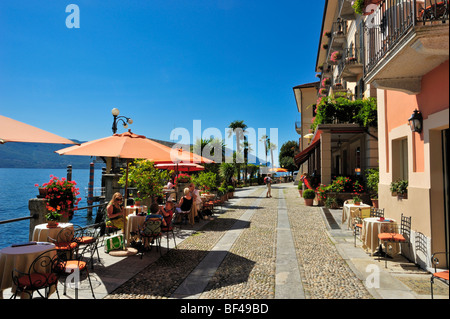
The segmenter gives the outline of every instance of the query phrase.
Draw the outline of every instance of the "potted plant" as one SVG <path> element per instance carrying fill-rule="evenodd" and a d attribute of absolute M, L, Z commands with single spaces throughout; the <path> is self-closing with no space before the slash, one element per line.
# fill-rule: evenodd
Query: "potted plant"
<path fill-rule="evenodd" d="M 397 183 L 397 193 L 399 197 L 400 198 L 407 199 L 407 198 L 408 180 L 399 180 Z"/>
<path fill-rule="evenodd" d="M 324 95 L 326 95 L 328 92 L 329 91 L 325 88 L 321 88 L 319 91 L 319 94 Z"/>
<path fill-rule="evenodd" d="M 327 208 L 336 209 L 339 207 L 339 203 L 337 197 L 335 196 L 328 196 L 325 201 L 325 205 Z"/>
<path fill-rule="evenodd" d="M 362 200 L 360 194 L 356 193 L 354 193 L 353 200 L 355 205 L 360 205 L 360 204 Z"/>
<path fill-rule="evenodd" d="M 390 187 L 391 195 L 393 196 L 397 196 L 398 183 L 393 181 L 392 183 L 391 181 Z"/>
<path fill-rule="evenodd" d="M 298 189 L 300 197 L 304 196 L 303 195 L 303 182 L 299 182 L 298 185 Z"/>
<path fill-rule="evenodd" d="M 50 211 L 45 215 L 47 222 L 47 227 L 50 228 L 54 228 L 58 226 L 58 222 L 61 220 L 62 214 L 57 211 Z"/>
<path fill-rule="evenodd" d="M 323 206 L 327 197 L 326 194 L 330 188 L 325 185 L 325 184 L 321 184 L 316 188 L 317 200 L 319 206 Z"/>
<path fill-rule="evenodd" d="M 143 204 L 149 206 L 154 202 L 156 202 L 158 198 L 163 196 L 163 189 L 170 175 L 170 171 L 166 170 L 159 170 L 154 167 L 154 163 L 150 161 L 142 159 L 138 159 L 129 165 L 128 182 L 128 187 L 134 187 L 138 190 L 139 198 L 143 201 L 151 201 L 150 203 L 146 202 Z M 126 174 L 123 174 L 119 181 L 120 186 L 125 186 L 126 182 Z"/>
<path fill-rule="evenodd" d="M 323 87 L 328 86 L 331 84 L 331 79 L 329 78 L 324 78 L 322 81 L 322 85 Z"/>
<path fill-rule="evenodd" d="M 38 187 L 39 195 L 37 195 L 37 198 L 45 198 L 45 197 L 47 194 L 47 190 L 45 186 L 37 184 L 33 185 L 36 187 Z"/>
<path fill-rule="evenodd" d="M 362 15 L 369 15 L 373 13 L 373 9 L 371 12 L 365 12 L 365 8 L 369 5 L 372 4 L 379 5 L 381 2 L 381 0 L 354 0 L 352 6 L 355 11 L 355 13 Z"/>
<path fill-rule="evenodd" d="M 49 216 L 51 221 L 55 221 L 56 218 L 62 219 L 63 218 L 69 220 L 72 218 L 73 214 L 76 209 L 78 204 L 81 199 L 76 196 L 80 194 L 75 181 L 69 181 L 64 178 L 59 179 L 59 178 L 50 174 L 50 180 L 42 185 L 46 190 L 47 192 L 45 196 L 46 204 L 46 208 L 49 213 L 52 213 Z"/>
<path fill-rule="evenodd" d="M 314 190 L 310 189 L 305 189 L 307 190 L 303 191 L 303 196 L 305 203 L 306 206 L 313 206 L 313 202 L 315 197 L 315 193 Z"/>
<path fill-rule="evenodd" d="M 337 63 L 342 57 L 342 54 L 338 51 L 334 51 L 331 55 L 330 57 L 330 61 L 335 62 L 333 63 Z"/>
<path fill-rule="evenodd" d="M 322 47 L 325 51 L 326 50 L 329 48 L 329 45 L 327 44 L 323 44 Z"/>
<path fill-rule="evenodd" d="M 330 32 L 332 31 L 325 31 L 323 35 L 324 37 L 331 38 L 332 33 Z"/>
<path fill-rule="evenodd" d="M 379 170 L 377 169 L 369 169 L 367 170 L 366 171 L 366 183 L 368 191 L 369 192 L 373 207 L 378 208 L 378 194 L 379 174 Z"/>
<path fill-rule="evenodd" d="M 353 200 L 355 205 L 359 205 L 362 202 L 361 195 L 363 193 L 364 189 L 364 187 L 360 184 L 358 180 L 356 180 L 353 185 L 353 192 L 354 190 L 353 196 Z"/>

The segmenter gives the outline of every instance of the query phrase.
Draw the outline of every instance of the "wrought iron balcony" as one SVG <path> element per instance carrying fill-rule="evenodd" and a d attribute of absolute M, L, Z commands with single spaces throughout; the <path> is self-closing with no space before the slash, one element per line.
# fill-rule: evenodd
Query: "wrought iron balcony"
<path fill-rule="evenodd" d="M 364 77 L 369 83 L 377 79 L 377 88 L 390 88 L 410 82 L 407 88 L 400 87 L 397 89 L 415 94 L 420 92 L 420 81 L 421 77 L 448 59 L 449 4 L 447 0 L 382 0 L 378 8 L 372 15 L 368 16 L 365 22 L 364 43 L 365 47 L 364 66 Z M 400 83 L 394 79 L 402 78 L 409 79 Z"/>
<path fill-rule="evenodd" d="M 346 48 L 343 52 L 343 57 L 340 62 L 338 66 L 338 74 L 340 78 L 346 81 L 352 82 L 356 82 L 361 75 L 362 77 L 363 71 L 363 52 L 359 48 L 355 48 L 351 47 L 352 48 Z"/>

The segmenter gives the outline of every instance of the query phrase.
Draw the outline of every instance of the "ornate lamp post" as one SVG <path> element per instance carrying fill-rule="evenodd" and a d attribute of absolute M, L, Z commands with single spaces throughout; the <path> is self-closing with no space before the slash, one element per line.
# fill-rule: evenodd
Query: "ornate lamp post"
<path fill-rule="evenodd" d="M 114 135 L 117 131 L 117 124 L 120 120 L 123 124 L 123 127 L 126 128 L 128 127 L 128 124 L 132 124 L 133 122 L 134 121 L 130 118 L 123 116 L 119 116 L 120 112 L 117 108 L 113 108 L 111 112 L 114 118 L 112 128 L 113 133 Z"/>

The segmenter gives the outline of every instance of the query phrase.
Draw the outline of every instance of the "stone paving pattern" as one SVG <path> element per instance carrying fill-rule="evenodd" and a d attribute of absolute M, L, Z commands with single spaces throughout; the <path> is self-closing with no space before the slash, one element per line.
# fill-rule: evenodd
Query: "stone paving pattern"
<path fill-rule="evenodd" d="M 178 245 L 178 249 L 172 249 L 108 296 L 106 298 L 134 299 L 147 298 L 169 298 L 183 281 L 242 214 L 253 206 L 256 201 L 261 198 L 249 225 L 236 241 L 211 280 L 200 298 L 215 299 L 229 298 L 234 299 L 274 299 L 275 293 L 276 236 L 278 196 L 278 187 L 273 187 L 272 198 L 265 198 L 265 188 L 257 188 L 248 196 L 242 199 L 235 205 L 231 205 L 199 231 Z M 326 231 L 326 225 L 318 207 L 305 207 L 294 187 L 282 187 L 281 195 L 285 196 L 287 209 L 306 297 L 312 299 L 367 299 L 372 298 L 362 283 L 354 274 L 336 250 Z"/>

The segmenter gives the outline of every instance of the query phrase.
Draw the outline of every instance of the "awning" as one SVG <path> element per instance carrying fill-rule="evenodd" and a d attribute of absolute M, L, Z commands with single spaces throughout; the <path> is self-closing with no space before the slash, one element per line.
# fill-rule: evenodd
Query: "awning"
<path fill-rule="evenodd" d="M 322 131 L 318 130 L 315 135 L 315 136 L 310 145 L 301 152 L 294 157 L 295 163 L 298 166 L 302 165 L 305 161 L 307 161 L 316 148 L 320 146 L 320 138 Z"/>

